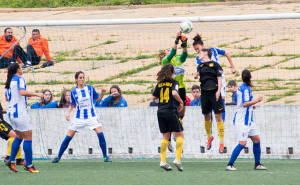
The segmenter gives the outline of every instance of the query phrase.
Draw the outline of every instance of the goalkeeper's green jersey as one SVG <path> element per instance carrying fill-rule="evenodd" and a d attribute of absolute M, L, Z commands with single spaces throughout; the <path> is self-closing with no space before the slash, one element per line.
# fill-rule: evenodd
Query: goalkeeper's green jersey
<path fill-rule="evenodd" d="M 174 79 L 179 82 L 179 88 L 185 88 L 185 85 L 183 81 L 185 71 L 185 67 L 183 63 L 185 62 L 188 55 L 187 52 L 183 52 L 180 56 L 175 56 L 176 54 L 176 50 L 172 48 L 172 49 L 169 55 L 162 59 L 162 65 L 167 65 L 165 64 L 169 63 L 173 66 L 175 70 L 175 74 Z"/>

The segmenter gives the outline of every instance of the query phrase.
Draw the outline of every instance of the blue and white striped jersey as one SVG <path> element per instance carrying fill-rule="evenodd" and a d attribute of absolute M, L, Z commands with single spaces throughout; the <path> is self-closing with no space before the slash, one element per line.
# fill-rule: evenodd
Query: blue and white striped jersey
<path fill-rule="evenodd" d="M 218 54 L 219 56 L 219 54 L 223 56 L 224 54 L 225 56 L 225 51 L 218 48 L 210 48 L 212 52 L 211 62 L 212 61 L 219 63 L 220 66 L 221 64 L 219 60 Z M 199 60 L 199 57 L 197 56 L 196 58 L 196 62 L 195 60 L 197 66 L 203 63 L 201 62 L 203 61 Z"/>
<path fill-rule="evenodd" d="M 7 109 L 8 117 L 11 118 L 18 118 L 23 116 L 21 115 L 27 114 L 27 98 L 26 96 L 22 96 L 19 92 L 19 90 L 26 90 L 26 86 L 25 79 L 22 77 L 15 75 L 14 75 L 10 83 L 10 88 L 6 90 L 5 96 L 6 96 L 8 100 Z"/>
<path fill-rule="evenodd" d="M 250 87 L 245 84 L 243 84 L 238 88 L 236 97 L 237 101 L 237 108 L 234 119 L 233 121 L 234 125 L 251 125 L 251 124 L 253 121 L 253 106 L 245 107 L 243 107 L 243 104 L 246 102 L 252 101 L 253 99 L 252 91 L 251 91 Z"/>
<path fill-rule="evenodd" d="M 76 113 L 74 117 L 80 119 L 88 119 L 97 116 L 95 110 L 94 104 L 93 101 L 99 97 L 99 94 L 96 92 L 94 87 L 93 86 L 85 85 L 83 89 L 76 87 L 71 91 L 71 105 L 75 105 L 76 103 Z"/>

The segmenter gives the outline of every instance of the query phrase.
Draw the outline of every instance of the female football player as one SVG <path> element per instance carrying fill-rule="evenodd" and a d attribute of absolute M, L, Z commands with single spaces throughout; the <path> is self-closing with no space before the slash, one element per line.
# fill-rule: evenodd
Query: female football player
<path fill-rule="evenodd" d="M 17 62 L 8 67 L 7 81 L 6 82 L 5 87 L 7 90 L 7 96 L 8 100 L 7 111 L 8 117 L 15 132 L 17 137 L 14 140 L 12 144 L 11 154 L 9 160 L 6 161 L 6 165 L 14 172 L 18 172 L 15 166 L 15 159 L 22 141 L 24 140 L 23 149 L 25 154 L 25 158 L 26 164 L 24 167 L 24 169 L 32 173 L 38 173 L 39 171 L 35 169 L 34 165 L 32 163 L 32 125 L 27 109 L 27 97 L 38 96 L 43 98 L 43 93 L 33 93 L 26 90 L 26 86 L 25 79 L 21 77 L 22 73 L 22 70 Z"/>
<path fill-rule="evenodd" d="M 237 169 L 233 165 L 235 161 L 239 155 L 242 149 L 246 146 L 248 137 L 253 141 L 253 151 L 255 160 L 255 164 L 254 169 L 257 170 L 266 170 L 267 168 L 263 166 L 260 162 L 261 153 L 260 140 L 256 126 L 253 120 L 253 111 L 256 107 L 254 105 L 262 101 L 263 96 L 259 96 L 258 99 L 254 99 L 252 93 L 251 89 L 252 85 L 251 80 L 251 74 L 249 70 L 242 70 L 242 76 L 243 84 L 238 88 L 237 93 L 237 108 L 234 119 L 234 128 L 235 136 L 239 144 L 235 148 L 232 153 L 231 157 L 227 166 L 226 165 L 226 170 L 233 171 Z"/>
<path fill-rule="evenodd" d="M 218 63 L 221 65 L 218 55 L 226 56 L 227 59 L 230 64 L 232 74 L 236 74 L 236 70 L 232 61 L 232 59 L 229 53 L 222 50 L 218 48 L 210 48 L 211 52 L 212 52 L 211 61 L 214 61 Z M 200 35 L 197 33 L 195 37 L 192 39 L 194 40 L 193 45 L 194 48 L 197 53 L 200 53 L 201 49 L 205 48 L 204 47 L 204 44 Z M 225 105 L 226 89 L 226 81 L 223 73 L 222 76 L 222 84 L 221 93 L 223 104 Z M 201 64 L 202 64 L 203 61 L 197 57 L 196 58 L 196 64 L 197 66 Z M 223 111 L 222 116 L 223 121 L 225 121 L 225 111 L 224 113 Z M 225 106 L 224 107 L 225 110 Z"/>
<path fill-rule="evenodd" d="M 202 62 L 202 64 L 198 65 L 197 69 L 197 73 L 195 75 L 196 80 L 200 75 L 200 79 L 201 85 L 200 83 L 201 93 L 201 102 L 202 112 L 204 115 L 205 124 L 205 128 L 207 135 L 208 139 L 207 144 L 207 150 L 211 149 L 211 141 L 213 140 L 213 136 L 211 134 L 211 110 L 214 111 L 217 123 L 217 126 L 220 138 L 219 152 L 222 153 L 224 152 L 224 142 L 223 144 L 224 136 L 224 124 L 222 118 L 222 112 L 224 112 L 224 105 L 222 101 L 221 94 L 221 90 L 222 82 L 221 77 L 223 73 L 222 67 L 216 62 L 211 61 L 211 57 L 212 53 L 210 49 L 202 49 L 199 53 L 198 57 Z"/>
<path fill-rule="evenodd" d="M 52 163 L 58 163 L 73 137 L 75 136 L 76 132 L 82 131 L 87 126 L 92 130 L 94 130 L 97 135 L 99 140 L 99 144 L 103 154 L 104 162 L 112 162 L 111 158 L 107 157 L 106 141 L 104 135 L 102 131 L 102 126 L 97 117 L 93 101 L 95 100 L 100 102 L 104 95 L 106 91 L 105 89 L 102 89 L 100 95 L 96 92 L 94 87 L 89 85 L 85 85 L 85 74 L 81 71 L 75 72 L 75 80 L 77 85 L 71 92 L 71 102 L 66 116 L 66 120 L 70 122 L 70 114 L 73 109 L 76 105 L 76 112 L 69 128 L 67 135 L 61 145 L 58 156 L 52 159 Z"/>
<path fill-rule="evenodd" d="M 160 131 L 163 135 L 163 139 L 161 143 L 161 160 L 160 167 L 168 171 L 173 170 L 166 162 L 166 151 L 168 143 L 170 136 L 170 132 L 175 132 L 176 136 L 176 157 L 173 163 L 178 169 L 179 171 L 183 170 L 180 159 L 182 153 L 183 145 L 183 128 L 181 120 L 179 117 L 178 111 L 181 111 L 183 108 L 183 101 L 178 94 L 179 84 L 176 80 L 173 79 L 175 72 L 174 67 L 170 64 L 165 64 L 162 68 L 157 75 L 157 80 L 158 82 L 153 93 L 153 100 L 159 99 L 158 109 L 157 114 Z"/>

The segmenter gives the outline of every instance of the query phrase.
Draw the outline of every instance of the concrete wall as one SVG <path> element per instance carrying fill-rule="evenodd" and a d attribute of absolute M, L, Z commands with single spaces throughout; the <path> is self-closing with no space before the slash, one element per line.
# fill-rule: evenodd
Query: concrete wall
<path fill-rule="evenodd" d="M 103 125 L 103 129 L 106 139 L 108 148 L 112 148 L 112 156 L 121 158 L 152 157 L 160 157 L 158 150 L 162 137 L 159 131 L 156 114 L 157 108 L 109 108 L 97 109 L 97 113 L 100 120 Z M 286 105 L 258 106 L 254 114 L 254 120 L 260 132 L 263 158 L 300 158 L 300 116 L 299 114 L 300 106 Z M 225 136 L 225 145 L 227 149 L 227 154 L 218 154 L 218 147 L 219 140 L 215 120 L 213 123 L 212 131 L 215 138 L 211 150 L 204 153 L 200 153 L 200 146 L 206 147 L 206 136 L 203 118 L 200 107 L 187 107 L 186 115 L 183 121 L 185 138 L 184 142 L 183 157 L 210 158 L 226 158 L 230 157 L 232 151 L 237 144 L 234 138 L 233 126 L 232 122 L 235 110 L 235 106 L 226 106 Z M 65 137 L 70 123 L 66 121 L 65 117 L 67 109 L 43 109 L 39 110 L 28 110 L 33 124 L 33 149 L 34 157 L 39 158 L 50 158 L 58 154 L 61 143 Z M 68 147 L 73 149 L 73 154 L 68 154 L 69 150 L 67 149 L 63 158 L 98 158 L 102 156 L 97 137 L 95 133 L 87 128 L 84 131 L 76 134 Z M 241 157 L 248 158 L 252 158 L 252 143 L 250 139 L 248 140 L 249 154 L 241 153 Z M 7 143 L 3 140 L 0 140 L 0 150 L 1 156 L 5 156 Z M 288 156 L 288 147 L 293 147 L 293 154 Z M 271 154 L 266 154 L 266 147 L 270 147 Z M 176 155 L 168 152 L 166 156 L 170 157 Z M 132 148 L 132 154 L 128 154 L 128 148 Z M 49 150 L 52 150 L 52 155 L 49 155 Z M 173 146 L 175 147 L 175 143 L 172 139 Z M 89 153 L 92 147 L 92 154 Z"/>

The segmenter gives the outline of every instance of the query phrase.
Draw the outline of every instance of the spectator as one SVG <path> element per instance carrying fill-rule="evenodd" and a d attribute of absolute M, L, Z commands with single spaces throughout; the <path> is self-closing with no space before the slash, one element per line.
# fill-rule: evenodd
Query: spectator
<path fill-rule="evenodd" d="M 95 107 L 127 107 L 127 103 L 125 99 L 122 97 L 122 93 L 120 87 L 116 85 L 112 85 L 110 89 L 110 95 L 106 98 L 100 102 L 96 102 L 95 105 Z"/>
<path fill-rule="evenodd" d="M 37 102 L 31 105 L 31 109 L 37 109 L 41 108 L 39 109 L 50 108 L 58 108 L 57 103 L 57 101 L 53 101 L 53 99 L 51 91 L 47 89 L 46 89 L 44 90 L 43 91 L 43 97 L 42 97 L 40 102 Z"/>
<path fill-rule="evenodd" d="M 232 94 L 232 102 L 226 103 L 226 105 L 237 105 L 237 99 L 236 101 L 237 95 L 236 97 L 238 88 L 236 82 L 234 80 L 230 80 L 228 83 L 227 87 L 228 87 L 229 92 L 233 93 Z"/>
<path fill-rule="evenodd" d="M 57 107 L 62 108 L 69 108 L 71 99 L 71 94 L 70 90 L 65 90 L 63 93 L 59 103 L 59 106 Z"/>
<path fill-rule="evenodd" d="M 152 103 L 151 101 L 149 106 L 151 107 L 152 106 L 158 106 L 159 100 L 160 99 L 157 99 L 153 100 Z M 154 89 L 153 87 L 151 90 L 151 94 L 153 95 Z"/>
<path fill-rule="evenodd" d="M 5 54 L 5 56 L 2 57 L 2 58 L 0 59 L 0 69 L 2 69 L 2 68 L 7 68 L 11 63 L 15 63 L 17 59 L 18 61 L 22 61 L 24 64 L 26 64 L 26 57 L 28 56 L 26 54 L 23 49 L 20 47 L 20 43 L 19 42 L 11 50 L 8 49 L 12 46 L 19 40 L 13 36 L 13 32 L 11 28 L 7 28 L 4 30 L 4 35 L 0 37 L 0 57 Z M 9 50 L 9 52 L 5 54 L 5 52 L 7 52 Z"/>
<path fill-rule="evenodd" d="M 201 99 L 200 90 L 200 86 L 196 85 L 193 85 L 192 88 L 192 95 L 194 99 L 190 102 L 190 106 L 201 106 Z"/>
<path fill-rule="evenodd" d="M 38 65 L 40 62 L 44 54 L 47 59 L 47 62 L 42 65 L 42 67 L 52 66 L 53 65 L 53 61 L 51 59 L 49 52 L 48 44 L 48 40 L 44 38 L 40 35 L 40 31 L 37 29 L 33 29 L 32 32 L 32 37 L 28 40 L 27 51 L 27 65 L 24 67 L 28 67 L 31 65 Z"/>

